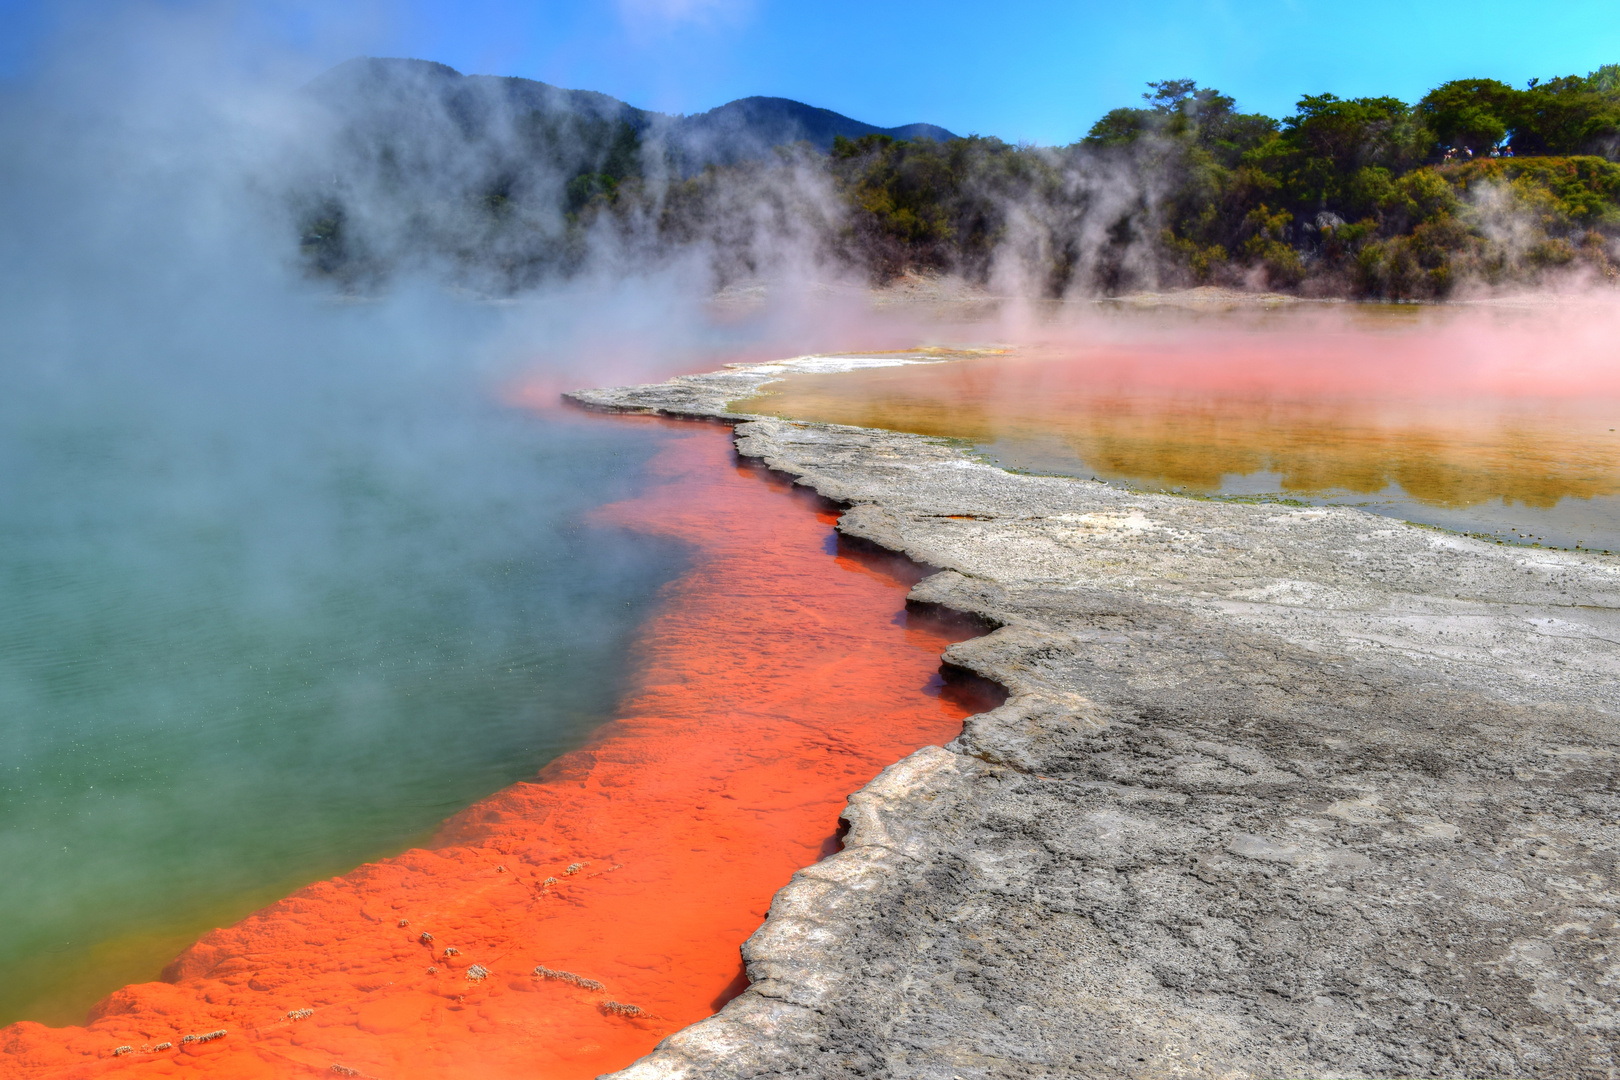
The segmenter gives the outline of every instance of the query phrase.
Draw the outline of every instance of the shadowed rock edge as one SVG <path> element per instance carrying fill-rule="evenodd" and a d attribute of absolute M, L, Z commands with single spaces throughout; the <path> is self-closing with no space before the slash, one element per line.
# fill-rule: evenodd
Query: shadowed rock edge
<path fill-rule="evenodd" d="M 1620 562 L 1586 554 L 1503 547 L 1343 509 L 1237 505 L 1127 492 L 1087 481 L 1006 474 L 930 437 L 732 414 L 725 406 L 781 374 L 785 365 L 759 365 L 639 387 L 570 394 L 584 407 L 734 422 L 737 451 L 848 507 L 839 531 L 943 570 L 914 587 L 911 601 L 959 610 L 999 628 L 947 650 L 946 662 L 1007 687 L 1007 704 L 972 718 L 954 743 L 909 755 L 850 798 L 844 851 L 795 874 L 743 950 L 752 986 L 713 1017 L 675 1034 L 617 1077 L 894 1076 L 1613 1076 L 1617 1037 L 1616 690 L 1620 666 Z"/>

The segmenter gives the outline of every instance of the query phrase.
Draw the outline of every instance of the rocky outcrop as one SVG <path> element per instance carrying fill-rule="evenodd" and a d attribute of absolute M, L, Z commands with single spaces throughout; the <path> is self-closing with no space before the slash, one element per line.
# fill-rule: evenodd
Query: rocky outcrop
<path fill-rule="evenodd" d="M 1343 509 L 1245 505 L 1133 493 L 1092 482 L 1004 473 L 937 439 L 741 416 L 725 406 L 781 372 L 766 365 L 646 387 L 575 394 L 585 406 L 737 421 L 737 450 L 848 506 L 839 530 L 941 570 L 915 587 L 911 600 L 974 614 L 997 629 L 948 650 L 945 661 L 1007 687 L 1007 703 L 971 719 L 952 745 L 915 752 L 850 798 L 844 851 L 796 874 L 744 949 L 752 986 L 713 1017 L 674 1035 L 619 1077 L 1445 1076 L 1613 1077 L 1617 1063 L 1620 766 L 1620 561 L 1597 556 L 1495 545 Z"/>

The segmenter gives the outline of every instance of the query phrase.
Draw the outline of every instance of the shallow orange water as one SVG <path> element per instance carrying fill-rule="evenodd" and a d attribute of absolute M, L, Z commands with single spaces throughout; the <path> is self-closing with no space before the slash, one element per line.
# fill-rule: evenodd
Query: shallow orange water
<path fill-rule="evenodd" d="M 584 1078 L 628 1064 L 667 1034 L 712 1012 L 743 986 L 738 946 L 761 923 L 771 898 L 795 870 L 836 848 L 837 817 L 847 796 L 888 764 L 922 745 L 950 740 L 972 706 L 941 691 L 938 654 L 954 637 L 904 616 L 906 582 L 834 549 L 831 513 L 766 474 L 735 462 L 726 428 L 681 427 L 656 464 L 663 484 L 646 497 L 601 511 L 615 521 L 679 538 L 693 548 L 692 568 L 670 586 L 638 646 L 639 681 L 619 717 L 586 746 L 448 821 L 433 844 L 311 886 L 191 946 L 157 982 L 127 986 L 96 1007 L 88 1026 L 56 1029 L 23 1022 L 0 1030 L 0 1075 L 11 1077 L 109 1075 L 459 1077 Z M 182 1038 L 218 1030 L 226 1035 L 203 1043 Z M 568 978 L 535 976 L 537 965 Z"/>
<path fill-rule="evenodd" d="M 792 376 L 735 406 L 741 410 L 970 440 L 1003 465 L 1204 494 L 1264 494 L 1356 503 L 1418 521 L 1517 539 L 1552 537 L 1561 545 L 1620 549 L 1620 355 L 1603 325 L 1563 326 L 1547 315 L 1507 319 L 1448 314 L 1407 320 L 1292 317 L 1261 324 L 1133 325 L 1133 335 L 1099 333 L 948 363 Z"/>

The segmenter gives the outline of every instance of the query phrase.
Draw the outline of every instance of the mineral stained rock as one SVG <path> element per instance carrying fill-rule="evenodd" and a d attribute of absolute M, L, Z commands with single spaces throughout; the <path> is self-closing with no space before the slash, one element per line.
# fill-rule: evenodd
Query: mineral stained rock
<path fill-rule="evenodd" d="M 850 799 L 844 851 L 795 874 L 743 950 L 752 986 L 713 1017 L 675 1034 L 617 1077 L 990 1077 L 1615 1076 L 1617 1064 L 1617 868 L 1620 563 L 1597 556 L 1499 546 L 1343 509 L 1231 504 L 1127 492 L 1098 483 L 1005 473 L 935 438 L 741 416 L 724 407 L 782 371 L 777 364 L 574 396 L 584 406 L 734 421 L 737 450 L 848 506 L 839 530 L 941 570 L 915 587 L 910 602 L 973 614 L 995 630 L 946 651 L 947 664 L 1005 686 L 1007 703 L 970 719 L 956 741 L 907 756 Z"/>

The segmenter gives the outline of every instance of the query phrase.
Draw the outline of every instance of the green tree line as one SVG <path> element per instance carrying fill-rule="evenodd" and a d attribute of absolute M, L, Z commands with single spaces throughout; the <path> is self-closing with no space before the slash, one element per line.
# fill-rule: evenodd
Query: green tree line
<path fill-rule="evenodd" d="M 1545 279 L 1551 273 L 1581 268 L 1602 279 L 1615 279 L 1613 242 L 1620 225 L 1620 66 L 1608 65 L 1587 75 L 1532 82 L 1523 91 L 1491 79 L 1446 82 L 1412 106 L 1392 97 L 1340 99 L 1330 94 L 1302 96 L 1293 115 L 1281 120 L 1236 112 L 1233 99 L 1182 79 L 1152 84 L 1143 108 L 1113 110 L 1080 143 L 1104 151 L 1138 151 L 1150 143 L 1153 166 L 1173 178 L 1163 209 L 1161 236 L 1168 263 L 1194 281 L 1262 277 L 1270 286 L 1396 298 L 1445 296 L 1466 280 L 1494 284 Z"/>
<path fill-rule="evenodd" d="M 858 250 L 879 278 L 913 266 L 985 276 L 999 247 L 1022 231 L 1044 258 L 1032 277 L 1051 295 L 1075 286 L 1105 292 L 1137 287 L 1213 283 L 1385 298 L 1441 298 L 1468 280 L 1485 284 L 1533 283 L 1576 271 L 1614 282 L 1620 211 L 1620 64 L 1585 75 L 1533 82 L 1523 90 L 1482 78 L 1445 83 L 1411 105 L 1392 97 L 1341 99 L 1329 94 L 1305 95 L 1283 120 L 1238 111 L 1233 98 L 1185 79 L 1151 83 L 1141 106 L 1107 112 L 1076 145 L 1055 149 L 1016 147 L 991 139 L 904 144 L 873 137 L 835 147 L 830 167 L 850 211 Z"/>
<path fill-rule="evenodd" d="M 713 168 L 685 178 L 626 126 L 568 129 L 540 116 L 530 120 L 533 154 L 510 158 L 475 190 L 458 195 L 457 258 L 467 265 L 494 260 L 513 286 L 585 265 L 607 237 L 617 255 L 643 262 L 695 244 L 708 245 L 720 281 L 757 274 L 787 254 L 855 269 L 879 283 L 913 270 L 951 273 L 1051 296 L 1210 284 L 1389 299 L 1445 297 L 1469 283 L 1493 286 L 1542 283 L 1573 275 L 1597 282 L 1620 282 L 1620 64 L 1582 75 L 1532 82 L 1521 90 L 1488 78 L 1448 81 L 1411 105 L 1392 97 L 1303 96 L 1292 115 L 1280 119 L 1239 111 L 1232 97 L 1182 78 L 1151 83 L 1140 106 L 1111 110 L 1071 146 L 1039 148 L 978 136 L 944 142 L 838 138 L 828 155 L 804 145 L 777 148 L 776 160 Z M 342 214 L 331 210 L 305 232 L 326 273 L 342 265 Z M 561 205 L 522 206 L 525 170 L 558 169 Z M 565 154 L 558 148 L 577 143 L 590 152 Z"/>

